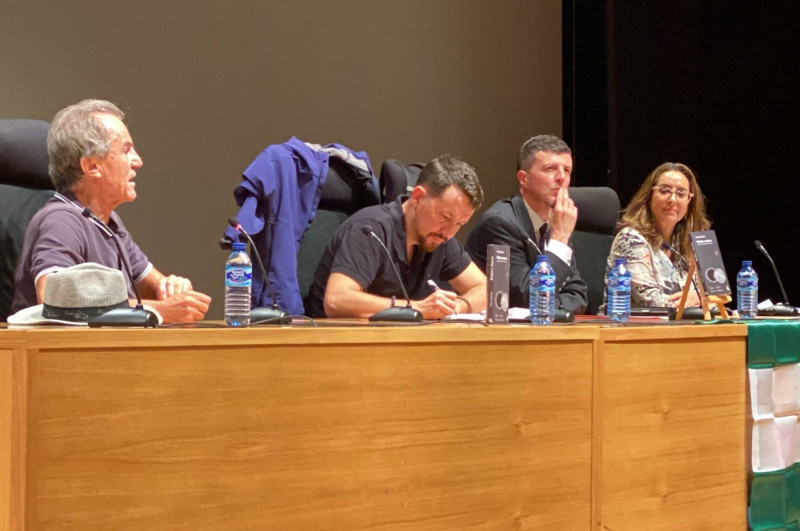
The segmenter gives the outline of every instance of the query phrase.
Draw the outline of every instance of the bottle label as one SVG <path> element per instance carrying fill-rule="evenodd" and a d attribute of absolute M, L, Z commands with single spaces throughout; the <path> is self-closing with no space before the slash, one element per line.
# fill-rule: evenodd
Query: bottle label
<path fill-rule="evenodd" d="M 534 289 L 547 291 L 555 289 L 556 280 L 554 275 L 543 275 L 539 276 L 530 276 L 530 287 Z"/>
<path fill-rule="evenodd" d="M 244 267 L 236 265 L 226 265 L 225 284 L 226 287 L 250 287 L 252 283 L 252 267 Z"/>
<path fill-rule="evenodd" d="M 758 279 L 753 277 L 748 278 L 741 278 L 737 279 L 737 288 L 745 288 L 758 289 Z"/>
<path fill-rule="evenodd" d="M 630 289 L 631 281 L 630 277 L 617 277 L 609 278 L 607 282 L 608 289 L 618 290 L 619 289 Z"/>

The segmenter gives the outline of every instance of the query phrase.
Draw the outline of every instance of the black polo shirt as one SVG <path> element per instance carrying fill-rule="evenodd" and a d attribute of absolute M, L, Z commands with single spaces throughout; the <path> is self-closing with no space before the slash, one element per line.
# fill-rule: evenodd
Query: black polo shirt
<path fill-rule="evenodd" d="M 324 290 L 331 272 L 341 273 L 353 279 L 369 293 L 386 297 L 395 297 L 401 301 L 405 298 L 388 257 L 378 242 L 363 232 L 365 226 L 384 241 L 400 274 L 412 300 L 424 299 L 434 290 L 427 283 L 428 279 L 448 281 L 460 275 L 471 263 L 470 257 L 455 238 L 443 242 L 431 253 L 423 252 L 415 245 L 412 262 L 408 263 L 406 248 L 406 235 L 402 203 L 409 198 L 404 196 L 393 202 L 361 209 L 345 221 L 335 233 L 323 254 L 304 305 L 307 314 L 312 317 L 324 317 Z"/>

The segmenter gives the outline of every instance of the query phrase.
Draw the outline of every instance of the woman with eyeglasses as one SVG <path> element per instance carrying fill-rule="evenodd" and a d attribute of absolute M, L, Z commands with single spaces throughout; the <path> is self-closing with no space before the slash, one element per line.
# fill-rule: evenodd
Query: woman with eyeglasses
<path fill-rule="evenodd" d="M 615 258 L 624 258 L 627 262 L 626 266 L 631 274 L 631 307 L 677 307 L 688 275 L 688 265 L 684 259 L 690 249 L 689 232 L 710 229 L 710 222 L 706 215 L 705 202 L 694 173 L 686 164 L 665 162 L 651 172 L 623 212 L 607 263 L 606 272 L 613 267 Z M 696 306 L 701 303 L 695 290 L 689 290 L 687 305 Z M 605 301 L 599 312 L 605 314 Z"/>

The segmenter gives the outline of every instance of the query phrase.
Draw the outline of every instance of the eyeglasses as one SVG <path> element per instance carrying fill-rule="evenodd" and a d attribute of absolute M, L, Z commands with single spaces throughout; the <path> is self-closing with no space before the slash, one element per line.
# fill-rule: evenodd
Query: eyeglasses
<path fill-rule="evenodd" d="M 652 188 L 660 197 L 664 199 L 668 199 L 674 194 L 677 200 L 681 202 L 685 202 L 691 199 L 694 195 L 687 190 L 683 188 L 672 189 L 672 187 L 664 185 L 659 186 L 653 186 Z"/>

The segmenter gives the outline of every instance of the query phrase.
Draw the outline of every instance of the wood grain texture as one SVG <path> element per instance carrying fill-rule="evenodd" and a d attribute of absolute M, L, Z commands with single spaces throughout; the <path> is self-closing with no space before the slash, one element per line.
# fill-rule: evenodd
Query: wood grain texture
<path fill-rule="evenodd" d="M 651 341 L 606 341 L 602 343 L 602 390 L 594 405 L 602 410 L 602 432 L 601 491 L 595 513 L 601 530 L 745 530 L 747 499 L 745 454 L 746 368 L 745 342 L 735 337 L 718 337 L 709 338 L 683 338 L 655 343 Z"/>
<path fill-rule="evenodd" d="M 361 344 L 380 345 L 390 343 L 408 345 L 435 343 L 504 342 L 597 340 L 599 328 L 595 326 L 573 326 L 533 327 L 529 325 L 495 325 L 490 328 L 476 324 L 442 324 L 419 326 L 291 327 L 258 327 L 242 329 L 221 328 L 151 329 L 104 329 L 41 327 L 17 327 L 1 331 L 25 338 L 24 344 L 29 348 L 50 349 L 59 349 L 73 345 L 90 344 L 94 347 L 133 348 L 145 348 L 163 346 L 199 346 L 206 347 L 239 345 L 243 346 L 290 345 L 302 345 Z M 4 340 L 0 345 L 6 346 Z"/>
<path fill-rule="evenodd" d="M 328 529 L 441 529 L 466 528 L 587 529 L 590 517 L 591 399 L 591 341 L 527 341 L 494 340 L 483 331 L 483 340 L 465 343 L 452 328 L 444 337 L 441 331 L 415 331 L 414 342 L 362 343 L 351 333 L 317 331 L 296 344 L 183 347 L 160 346 L 96 347 L 87 344 L 40 350 L 32 359 L 30 419 L 36 426 L 36 445 L 30 448 L 28 521 L 31 529 Z M 439 341 L 418 342 L 424 334 Z"/>
<path fill-rule="evenodd" d="M 11 483 L 12 455 L 12 401 L 12 349 L 0 349 L 0 531 L 9 531 L 11 527 L 11 512 L 13 507 L 11 497 L 12 487 Z"/>
<path fill-rule="evenodd" d="M 27 385 L 26 352 L 21 348 L 0 348 L 0 531 L 20 530 L 24 528 L 26 463 L 27 422 Z M 15 339 L 9 334 L 7 346 L 22 346 L 22 342 Z"/>
<path fill-rule="evenodd" d="M 0 477 L 0 489 L 17 520 L 3 519 L 7 529 L 26 529 L 537 529 L 556 530 L 745 529 L 745 326 L 491 326 L 444 324 L 421 327 L 355 327 L 163 330 L 0 329 L 0 383 L 13 382 L 10 407 L 0 404 L 0 426 L 11 426 L 11 453 L 23 475 Z"/>

